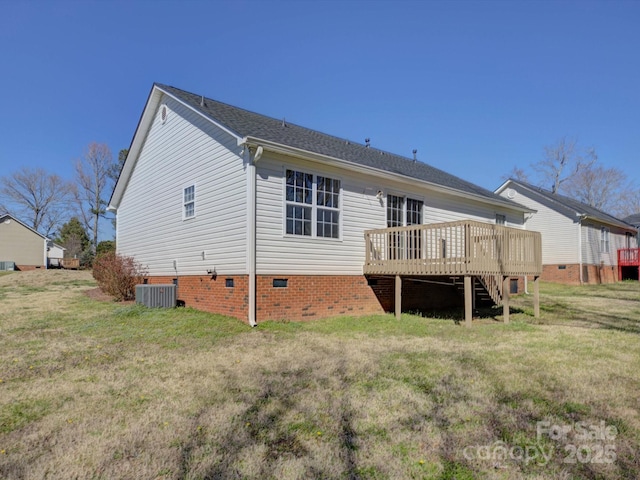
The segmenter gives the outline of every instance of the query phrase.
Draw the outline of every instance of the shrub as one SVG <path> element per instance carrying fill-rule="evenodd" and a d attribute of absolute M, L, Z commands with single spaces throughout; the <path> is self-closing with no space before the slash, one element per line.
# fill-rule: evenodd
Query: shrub
<path fill-rule="evenodd" d="M 108 252 L 113 251 L 115 252 L 116 248 L 116 245 L 114 240 L 105 240 L 99 242 L 96 248 L 96 255 L 100 255 Z"/>
<path fill-rule="evenodd" d="M 135 285 L 142 283 L 143 279 L 147 274 L 146 269 L 131 257 L 119 255 L 111 250 L 96 257 L 93 263 L 93 276 L 96 280 L 102 291 L 112 296 L 118 301 L 127 300 L 131 300 L 135 298 Z"/>

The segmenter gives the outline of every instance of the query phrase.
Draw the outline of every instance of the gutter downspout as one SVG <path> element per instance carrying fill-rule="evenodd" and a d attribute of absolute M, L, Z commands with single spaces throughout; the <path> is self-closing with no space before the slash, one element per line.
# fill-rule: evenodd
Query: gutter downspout
<path fill-rule="evenodd" d="M 586 216 L 583 214 L 578 214 L 578 252 L 579 256 L 578 261 L 579 259 L 579 276 L 580 284 L 582 285 L 584 284 L 583 273 L 583 265 L 582 242 L 582 221 Z"/>
<path fill-rule="evenodd" d="M 48 269 L 49 265 L 48 264 L 48 244 L 49 240 L 50 239 L 46 238 L 44 240 L 44 263 L 45 269 Z"/>
<path fill-rule="evenodd" d="M 248 321 L 251 327 L 257 326 L 256 315 L 257 291 L 257 271 L 256 248 L 257 244 L 256 229 L 256 220 L 257 216 L 256 211 L 257 173 L 256 168 L 256 164 L 260 159 L 263 153 L 263 146 L 258 146 L 253 154 L 253 159 L 251 149 L 249 149 L 249 160 L 247 166 L 247 178 L 248 182 L 247 197 L 248 213 L 247 217 L 248 255 L 248 268 L 249 280 L 248 291 L 249 289 Z"/>

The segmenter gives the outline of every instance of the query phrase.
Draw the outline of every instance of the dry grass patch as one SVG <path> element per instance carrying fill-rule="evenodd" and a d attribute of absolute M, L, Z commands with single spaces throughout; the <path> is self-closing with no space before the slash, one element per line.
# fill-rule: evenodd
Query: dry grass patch
<path fill-rule="evenodd" d="M 19 283 L 15 290 L 0 288 L 15 303 L 4 312 L 18 317 L 0 325 L 3 348 L 0 352 L 0 478 L 161 478 L 170 479 L 225 478 L 437 478 L 441 479 L 596 478 L 638 478 L 640 470 L 636 454 L 640 440 L 639 400 L 640 362 L 637 352 L 640 295 L 633 299 L 626 284 L 602 290 L 614 303 L 624 299 L 631 307 L 617 326 L 599 323 L 602 312 L 572 291 L 543 284 L 543 304 L 553 299 L 567 311 L 586 311 L 563 320 L 561 310 L 546 310 L 539 323 L 525 313 L 514 313 L 510 326 L 491 321 L 468 330 L 449 321 L 405 315 L 399 323 L 391 316 L 334 319 L 309 323 L 266 323 L 253 330 L 234 320 L 186 309 L 156 310 L 93 301 L 81 293 L 93 283 L 78 284 L 78 277 L 52 283 L 34 277 L 35 291 L 28 283 Z M 561 426 L 604 422 L 619 430 L 613 443 L 617 457 L 614 463 L 565 463 L 572 438 L 537 440 L 536 423 L 542 421 Z M 512 453 L 534 447 L 553 451 L 548 461 L 482 455 L 484 446 L 502 446 Z M 65 296 L 65 302 L 45 307 L 52 291 Z"/>

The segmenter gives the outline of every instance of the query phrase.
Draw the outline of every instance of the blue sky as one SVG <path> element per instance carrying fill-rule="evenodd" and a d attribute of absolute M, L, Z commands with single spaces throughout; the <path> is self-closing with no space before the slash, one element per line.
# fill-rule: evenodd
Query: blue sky
<path fill-rule="evenodd" d="M 419 159 L 493 191 L 514 166 L 526 167 L 542 158 L 543 148 L 563 136 L 575 137 L 582 146 L 595 146 L 602 164 L 623 170 L 640 186 L 640 2 L 544 1 L 252 1 L 34 1 L 0 0 L 0 175 L 5 175 L 22 166 L 41 167 L 71 179 L 74 162 L 92 140 L 108 144 L 114 153 L 128 147 L 154 80 L 361 143 L 369 136 L 372 146 L 410 157 L 416 148 Z"/>

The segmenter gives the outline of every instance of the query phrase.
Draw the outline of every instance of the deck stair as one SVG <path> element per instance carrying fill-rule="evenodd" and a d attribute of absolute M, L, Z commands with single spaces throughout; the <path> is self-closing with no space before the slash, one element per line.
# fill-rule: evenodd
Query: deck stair
<path fill-rule="evenodd" d="M 503 304 L 502 284 L 500 280 L 500 277 L 491 275 L 483 275 L 479 276 L 474 276 L 472 281 L 473 289 L 473 294 L 475 299 L 476 305 L 495 305 L 499 306 Z M 450 277 L 459 292 L 464 293 L 464 284 L 463 277 Z"/>

